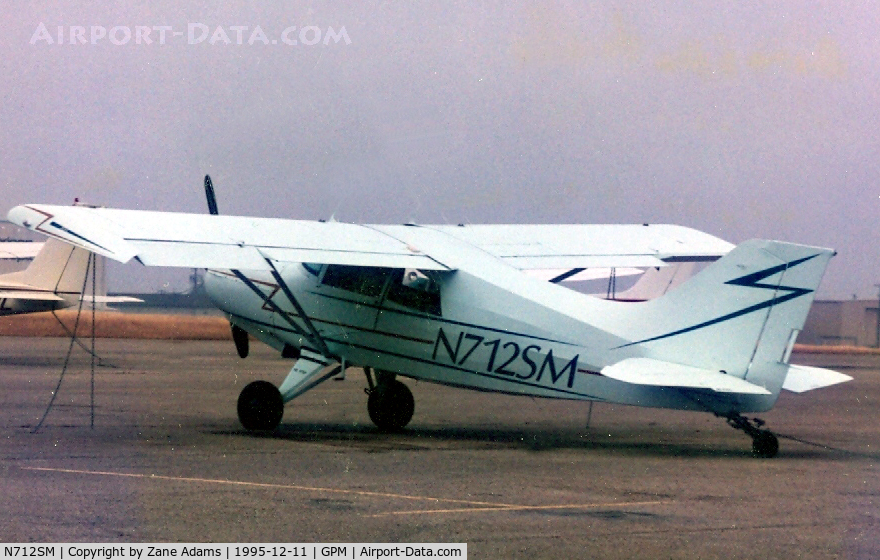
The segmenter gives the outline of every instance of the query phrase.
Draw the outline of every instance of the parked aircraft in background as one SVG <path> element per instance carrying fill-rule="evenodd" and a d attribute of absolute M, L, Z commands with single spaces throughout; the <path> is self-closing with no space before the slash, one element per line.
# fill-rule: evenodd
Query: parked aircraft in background
<path fill-rule="evenodd" d="M 715 414 L 752 437 L 754 454 L 767 458 L 778 453 L 778 439 L 757 420 L 744 415 L 772 409 L 782 389 L 802 391 L 851 379 L 834 371 L 789 364 L 789 357 L 833 250 L 772 241 L 750 240 L 736 247 L 703 232 L 671 225 L 537 225 L 381 226 L 217 215 L 216 202 L 208 196 L 212 215 L 205 215 L 27 204 L 10 210 L 9 221 L 121 262 L 134 259 L 144 265 L 208 268 L 204 284 L 211 299 L 227 314 L 240 356 L 247 356 L 249 333 L 297 361 L 279 387 L 263 380 L 246 385 L 238 400 L 238 415 L 246 429 L 271 430 L 280 423 L 286 403 L 350 366 L 362 366 L 367 376 L 369 416 L 380 429 L 393 430 L 406 426 L 414 414 L 414 397 L 399 376 L 459 387 L 510 394 L 700 411 Z M 592 297 L 523 273 L 528 269 L 631 268 L 663 269 L 673 262 L 714 261 L 693 277 L 667 292 L 673 280 L 654 275 L 649 301 L 623 302 Z"/>
<path fill-rule="evenodd" d="M 90 304 L 97 304 L 142 301 L 136 298 L 124 296 L 107 296 L 103 281 L 103 270 L 95 275 L 95 280 L 99 279 L 94 298 L 85 288 L 89 275 L 90 258 L 93 254 L 86 250 L 55 239 L 50 238 L 44 243 L 14 243 L 17 247 L 6 247 L 5 251 L 22 259 L 34 258 L 25 270 L 0 275 L 0 315 L 50 311 L 79 305 L 81 298 Z M 101 257 L 91 262 L 97 262 Z"/>
<path fill-rule="evenodd" d="M 17 241 L 4 241 L 0 243 L 0 260 L 27 261 L 31 260 L 36 257 L 40 250 L 43 246 L 43 242 Z"/>

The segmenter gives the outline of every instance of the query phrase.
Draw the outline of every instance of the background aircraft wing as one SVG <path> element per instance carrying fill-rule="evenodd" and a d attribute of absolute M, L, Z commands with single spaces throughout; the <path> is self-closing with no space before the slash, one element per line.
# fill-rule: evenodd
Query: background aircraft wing
<path fill-rule="evenodd" d="M 21 300 L 44 301 L 64 301 L 64 299 L 55 293 L 45 291 L 31 290 L 0 290 L 0 299 L 14 299 Z"/>
<path fill-rule="evenodd" d="M 265 258 L 289 262 L 308 262 L 432 270 L 450 270 L 446 266 L 415 248 L 371 227 L 344 223 L 289 220 L 247 217 L 159 212 L 31 204 L 15 207 L 8 214 L 10 221 L 121 262 L 126 262 L 133 258 L 148 266 L 265 270 L 269 268 Z"/>
<path fill-rule="evenodd" d="M 24 242 L 8 241 L 6 242 L 0 242 L 0 259 L 11 260 L 28 260 L 33 259 L 44 245 L 42 242 Z"/>

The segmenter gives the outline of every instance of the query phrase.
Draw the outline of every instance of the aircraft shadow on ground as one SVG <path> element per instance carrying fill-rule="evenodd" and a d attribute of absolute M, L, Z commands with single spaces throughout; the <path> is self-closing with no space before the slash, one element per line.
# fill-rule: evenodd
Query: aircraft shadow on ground
<path fill-rule="evenodd" d="M 63 364 L 63 360 L 53 356 L 16 355 L 8 355 L 6 356 L 0 356 L 0 367 L 21 367 L 60 368 Z"/>
<path fill-rule="evenodd" d="M 639 456 L 713 458 L 751 458 L 751 444 L 744 435 L 742 445 L 713 441 L 710 436 L 703 442 L 677 442 L 650 440 L 651 436 L 632 433 L 617 433 L 609 438 L 607 432 L 587 429 L 583 431 L 558 430 L 554 431 L 521 429 L 501 427 L 442 427 L 436 428 L 414 427 L 398 432 L 384 433 L 369 425 L 350 425 L 323 423 L 286 423 L 271 432 L 248 432 L 243 429 L 215 430 L 212 434 L 242 437 L 261 438 L 345 447 L 366 452 L 419 451 L 454 448 L 481 449 L 518 449 L 537 452 L 567 449 L 589 451 L 601 451 Z M 777 459 L 825 459 L 844 460 L 858 458 L 880 459 L 880 454 L 863 454 L 786 436 L 780 436 L 784 445 Z"/>

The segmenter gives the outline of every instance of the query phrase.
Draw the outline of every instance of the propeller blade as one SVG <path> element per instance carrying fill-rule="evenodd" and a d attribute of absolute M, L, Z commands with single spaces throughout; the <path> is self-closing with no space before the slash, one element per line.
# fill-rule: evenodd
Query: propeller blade
<path fill-rule="evenodd" d="M 209 212 L 212 215 L 218 215 L 219 213 L 217 206 L 216 199 L 212 182 L 210 176 L 206 175 L 204 180 L 204 184 L 207 200 Z"/>

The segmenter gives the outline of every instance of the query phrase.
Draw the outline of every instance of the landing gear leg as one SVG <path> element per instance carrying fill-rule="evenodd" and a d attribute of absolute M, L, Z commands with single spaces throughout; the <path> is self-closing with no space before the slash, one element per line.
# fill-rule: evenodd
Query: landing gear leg
<path fill-rule="evenodd" d="M 369 368 L 365 368 L 369 386 L 365 391 L 368 395 L 368 413 L 374 424 L 382 431 L 396 431 L 405 427 L 412 418 L 414 411 L 414 399 L 410 390 L 401 382 L 395 379 L 395 375 L 390 373 L 377 371 L 375 384 L 373 380 Z"/>
<path fill-rule="evenodd" d="M 757 418 L 750 419 L 741 415 L 731 415 L 726 417 L 728 424 L 734 428 L 742 431 L 753 438 L 753 453 L 756 457 L 763 458 L 771 458 L 777 455 L 779 447 L 777 436 L 768 430 L 762 429 L 765 422 Z"/>

